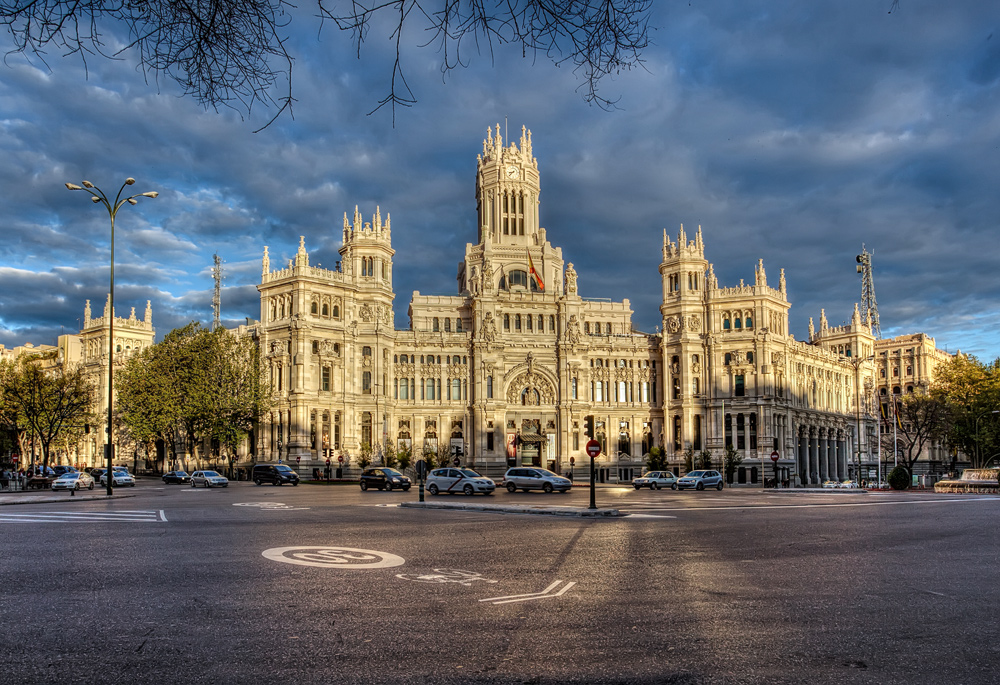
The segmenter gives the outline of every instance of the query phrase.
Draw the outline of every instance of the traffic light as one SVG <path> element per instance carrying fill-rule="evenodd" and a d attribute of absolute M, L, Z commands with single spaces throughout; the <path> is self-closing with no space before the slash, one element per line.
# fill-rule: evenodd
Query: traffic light
<path fill-rule="evenodd" d="M 590 439 L 595 439 L 594 420 L 594 415 L 586 415 L 585 418 L 585 435 Z"/>

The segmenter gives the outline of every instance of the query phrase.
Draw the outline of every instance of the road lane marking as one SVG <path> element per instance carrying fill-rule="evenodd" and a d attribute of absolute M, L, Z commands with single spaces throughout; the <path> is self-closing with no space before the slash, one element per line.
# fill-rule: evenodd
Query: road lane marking
<path fill-rule="evenodd" d="M 248 507 L 258 508 L 262 510 L 280 510 L 284 511 L 297 510 L 306 510 L 310 507 L 295 507 L 279 502 L 262 501 L 260 502 L 250 502 L 234 503 L 233 506 Z"/>
<path fill-rule="evenodd" d="M 552 593 L 563 581 L 557 580 L 551 584 L 544 590 L 539 592 L 488 598 L 477 600 L 480 602 L 489 602 L 496 605 L 519 602 L 531 601 L 561 596 L 577 583 L 574 581 L 567 581 L 560 591 Z"/>
<path fill-rule="evenodd" d="M 274 548 L 263 551 L 262 556 L 273 561 L 292 564 L 325 568 L 352 569 L 375 569 L 399 566 L 406 562 L 403 558 L 387 552 L 335 546 L 295 546 Z"/>
<path fill-rule="evenodd" d="M 74 523 L 105 522 L 119 521 L 126 522 L 168 522 L 163 510 L 158 511 L 124 511 L 102 512 L 80 512 L 52 511 L 21 513 L 0 513 L 0 522 L 6 523 L 27 522 L 39 523 L 52 522 Z"/>
<path fill-rule="evenodd" d="M 441 569 L 432 569 L 433 573 L 429 574 L 396 574 L 397 578 L 418 582 L 439 584 L 450 583 L 456 583 L 468 587 L 475 581 L 482 581 L 488 583 L 497 583 L 498 581 L 482 577 L 478 572 L 466 571 L 455 569 L 439 568 Z"/>

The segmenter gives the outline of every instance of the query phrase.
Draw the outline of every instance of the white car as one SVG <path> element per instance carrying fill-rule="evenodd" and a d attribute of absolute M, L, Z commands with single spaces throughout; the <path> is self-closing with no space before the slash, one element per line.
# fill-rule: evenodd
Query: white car
<path fill-rule="evenodd" d="M 664 487 L 670 487 L 677 490 L 677 478 L 671 471 L 650 471 L 633 480 L 632 484 L 636 490 L 646 487 L 650 489 L 660 489 Z"/>
<path fill-rule="evenodd" d="M 216 487 L 228 487 L 228 479 L 214 471 L 196 471 L 191 476 L 191 486 L 194 487 L 201 485 L 207 488 Z"/>
<path fill-rule="evenodd" d="M 94 480 L 88 473 L 74 471 L 66 473 L 55 480 L 51 485 L 51 490 L 79 490 L 86 488 L 90 490 L 94 490 Z"/>
<path fill-rule="evenodd" d="M 117 487 L 122 487 L 126 486 L 130 487 L 134 487 L 136 483 L 134 476 L 126 471 L 116 469 L 113 473 L 113 485 Z M 103 487 L 107 485 L 107 475 L 106 473 L 101 476 L 100 483 Z"/>
<path fill-rule="evenodd" d="M 482 493 L 489 496 L 494 492 L 496 485 L 494 481 L 481 475 L 473 470 L 465 468 L 442 468 L 431 471 L 427 478 L 427 488 L 431 495 L 437 495 L 444 492 L 453 493 L 463 493 L 470 496 L 476 493 Z"/>

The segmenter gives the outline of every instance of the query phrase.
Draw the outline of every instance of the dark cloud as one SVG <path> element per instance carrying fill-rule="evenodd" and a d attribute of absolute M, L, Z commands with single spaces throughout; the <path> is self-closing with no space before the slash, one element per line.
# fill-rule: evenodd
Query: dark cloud
<path fill-rule="evenodd" d="M 88 178 L 113 193 L 128 175 L 161 197 L 123 210 L 116 227 L 116 297 L 120 314 L 151 300 L 158 334 L 192 321 L 211 322 L 213 253 L 224 259 L 223 319 L 229 326 L 260 315 L 256 289 L 265 244 L 275 265 L 292 258 L 303 235 L 313 263 L 332 268 L 338 259 L 344 214 L 392 216 L 397 325 L 404 326 L 410 293 L 455 294 L 455 267 L 476 235 L 475 160 L 487 127 L 498 123 L 515 140 L 523 124 L 530 128 L 542 176 L 541 218 L 550 239 L 577 268 L 583 296 L 629 299 L 637 327 L 651 332 L 659 323 L 659 261 L 664 228 L 673 240 L 681 223 L 690 236 L 702 225 L 708 258 L 723 286 L 750 280 L 761 257 L 772 281 L 785 268 L 792 308 L 792 331 L 800 340 L 823 308 L 832 324 L 848 321 L 862 290 L 853 259 L 864 245 L 875 254 L 876 289 L 884 334 L 927 332 L 943 347 L 998 357 L 1000 276 L 993 247 L 1000 204 L 995 194 L 1000 51 L 992 28 L 1000 23 L 1000 9 L 970 0 L 941 5 L 924 0 L 910 0 L 890 15 L 886 3 L 724 2 L 654 4 L 655 44 L 647 53 L 645 68 L 619 74 L 606 84 L 605 96 L 620 99 L 617 110 L 605 111 L 582 103 L 573 73 L 505 46 L 442 78 L 435 52 L 406 49 L 404 67 L 419 104 L 412 108 L 369 114 L 388 89 L 393 47 L 382 24 L 376 26 L 360 60 L 342 33 L 318 27 L 304 9 L 296 14 L 288 38 L 296 56 L 294 113 L 253 134 L 274 113 L 258 107 L 244 120 L 234 111 L 204 111 L 165 81 L 157 91 L 128 61 L 91 61 L 87 72 L 75 58 L 53 59 L 51 73 L 37 61 L 8 56 L 0 86 L 0 176 L 6 208 L 0 227 L 0 344 L 45 343 L 76 327 L 87 298 L 96 309 L 107 295 L 110 238 L 107 214 L 62 183 Z"/>

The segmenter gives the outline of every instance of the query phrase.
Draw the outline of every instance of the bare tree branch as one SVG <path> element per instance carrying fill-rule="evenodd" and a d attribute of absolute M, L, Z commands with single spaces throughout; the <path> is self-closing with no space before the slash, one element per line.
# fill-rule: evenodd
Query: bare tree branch
<path fill-rule="evenodd" d="M 0 23 L 13 38 L 13 53 L 30 53 L 47 65 L 47 50 L 55 46 L 65 55 L 78 55 L 86 68 L 91 57 L 120 58 L 126 53 L 135 54 L 146 79 L 171 78 L 204 107 L 226 107 L 249 114 L 257 104 L 278 109 L 266 126 L 292 107 L 292 56 L 288 51 L 285 34 L 294 5 L 285 0 L 0 0 Z M 648 17 L 653 0 L 354 0 L 342 9 L 331 0 L 316 0 L 320 22 L 327 20 L 349 35 L 359 57 L 377 16 L 389 15 L 395 54 L 387 95 L 378 102 L 373 112 L 385 106 L 411 106 L 417 101 L 403 71 L 404 31 L 416 22 L 426 38 L 418 47 L 436 46 L 441 55 L 441 74 L 467 65 L 462 48 L 494 56 L 494 46 L 521 44 L 523 56 L 543 56 L 558 65 L 573 64 L 585 101 L 609 108 L 615 104 L 597 92 L 602 79 L 642 65 L 641 53 L 648 45 Z M 124 29 L 126 46 L 109 52 L 107 36 Z"/>

